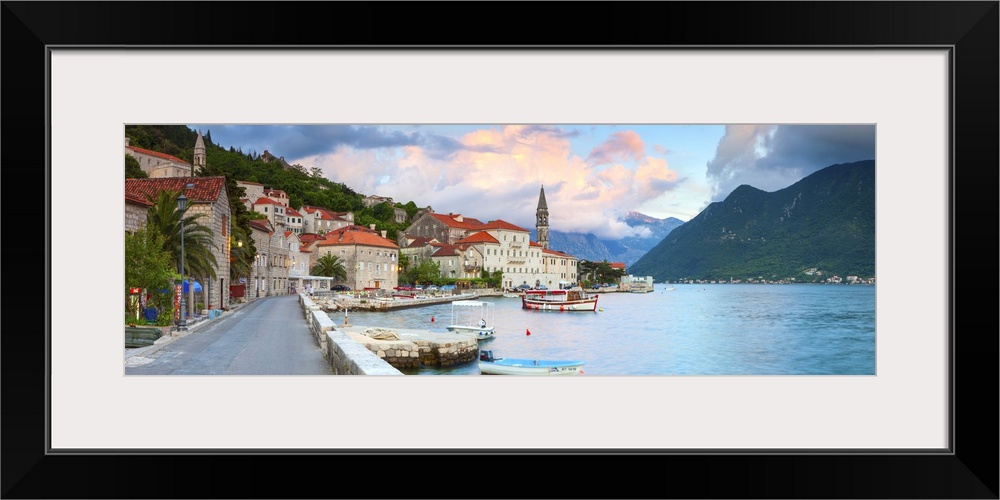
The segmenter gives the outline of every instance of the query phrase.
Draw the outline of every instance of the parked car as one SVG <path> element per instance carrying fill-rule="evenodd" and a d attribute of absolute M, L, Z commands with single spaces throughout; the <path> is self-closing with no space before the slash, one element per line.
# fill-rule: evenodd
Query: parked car
<path fill-rule="evenodd" d="M 331 290 L 334 291 L 349 291 L 352 289 L 348 286 L 340 284 L 331 286 Z"/>
<path fill-rule="evenodd" d="M 433 285 L 430 285 L 424 290 L 429 291 L 437 291 L 439 288 L 435 285 L 431 284 Z"/>
<path fill-rule="evenodd" d="M 447 284 L 449 285 L 444 285 L 440 287 L 441 292 L 442 291 L 451 291 L 456 289 L 456 285 L 452 284 Z"/>

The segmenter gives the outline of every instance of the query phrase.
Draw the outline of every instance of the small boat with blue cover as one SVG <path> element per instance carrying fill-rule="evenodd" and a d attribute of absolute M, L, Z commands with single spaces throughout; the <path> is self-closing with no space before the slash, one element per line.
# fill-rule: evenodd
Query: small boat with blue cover
<path fill-rule="evenodd" d="M 586 362 L 577 360 L 543 360 L 495 357 L 491 350 L 482 350 L 480 354 L 479 365 L 480 373 L 486 375 L 577 375 L 583 373 L 582 367 Z"/>

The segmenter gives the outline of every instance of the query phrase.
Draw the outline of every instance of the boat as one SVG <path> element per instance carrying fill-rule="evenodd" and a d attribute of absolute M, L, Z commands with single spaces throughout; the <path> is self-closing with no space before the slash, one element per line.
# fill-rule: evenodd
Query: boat
<path fill-rule="evenodd" d="M 474 337 L 480 340 L 492 338 L 495 334 L 494 318 L 495 314 L 495 304 L 490 302 L 471 300 L 457 300 L 452 302 L 452 315 L 450 324 L 446 327 L 448 331 Z"/>
<path fill-rule="evenodd" d="M 486 375 L 577 375 L 583 373 L 582 367 L 586 362 L 578 360 L 540 360 L 530 359 L 494 357 L 492 351 L 485 350 L 480 352 L 479 367 L 480 373 Z"/>
<path fill-rule="evenodd" d="M 506 292 L 502 294 L 502 297 L 507 298 L 516 298 L 520 297 L 520 295 L 516 293 Z"/>
<path fill-rule="evenodd" d="M 579 288 L 574 289 L 542 290 L 526 290 L 525 294 L 521 296 L 523 309 L 536 310 L 567 311 L 597 311 L 598 294 L 590 294 Z"/>

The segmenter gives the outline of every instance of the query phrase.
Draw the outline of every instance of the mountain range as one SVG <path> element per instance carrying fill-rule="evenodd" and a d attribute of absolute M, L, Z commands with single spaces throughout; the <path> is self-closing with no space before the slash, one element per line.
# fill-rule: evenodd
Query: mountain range
<path fill-rule="evenodd" d="M 866 160 L 854 163 L 833 165 L 815 172 L 786 188 L 773 192 L 766 192 L 748 185 L 740 185 L 723 201 L 713 203 L 691 220 L 677 228 L 633 264 L 629 270 L 631 274 L 653 276 L 656 281 L 703 280 L 786 280 L 798 282 L 824 281 L 831 276 L 871 278 L 875 277 L 875 160 Z"/>
<path fill-rule="evenodd" d="M 624 220 L 632 228 L 649 228 L 649 235 L 641 237 L 637 236 L 626 237 L 619 240 L 601 239 L 590 233 L 563 232 L 549 229 L 549 248 L 572 255 L 580 259 L 597 262 L 605 260 L 612 262 L 624 262 L 626 267 L 630 266 L 667 236 L 671 231 L 685 222 L 675 218 L 658 219 L 635 211 L 630 211 Z M 531 228 L 531 239 L 537 242 L 537 231 Z"/>

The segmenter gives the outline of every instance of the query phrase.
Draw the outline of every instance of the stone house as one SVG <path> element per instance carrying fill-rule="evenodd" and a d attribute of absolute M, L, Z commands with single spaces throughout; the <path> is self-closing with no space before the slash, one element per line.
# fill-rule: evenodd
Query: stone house
<path fill-rule="evenodd" d="M 255 298 L 265 296 L 282 295 L 290 293 L 289 280 L 289 269 L 291 265 L 291 257 L 286 236 L 287 232 L 275 228 L 269 221 L 260 219 L 249 221 L 254 242 L 257 252 L 251 270 L 251 277 L 247 293 Z"/>
<path fill-rule="evenodd" d="M 579 276 L 578 271 L 579 259 L 571 255 L 561 252 L 544 248 L 542 249 L 543 263 L 543 276 L 542 281 L 538 284 L 543 284 L 552 289 L 564 287 L 561 285 L 573 285 L 579 283 Z"/>
<path fill-rule="evenodd" d="M 296 234 L 300 236 L 303 232 L 303 215 L 298 211 L 288 206 L 285 211 L 285 218 L 286 228 Z"/>
<path fill-rule="evenodd" d="M 326 255 L 334 255 L 343 263 L 347 276 L 346 283 L 355 290 L 372 289 L 390 290 L 398 285 L 398 264 L 399 246 L 385 237 L 385 231 L 377 232 L 374 227 L 368 228 L 355 225 L 350 225 L 328 233 L 324 239 L 313 242 L 313 252 L 316 260 Z"/>
<path fill-rule="evenodd" d="M 320 207 L 304 205 L 297 210 L 303 215 L 303 232 L 322 234 L 352 225 L 354 221 L 354 214 L 351 212 L 336 212 Z"/>
<path fill-rule="evenodd" d="M 423 237 L 429 239 L 435 239 L 441 243 L 452 244 L 474 232 L 482 230 L 486 224 L 476 219 L 465 217 L 460 214 L 440 214 L 428 212 L 418 218 L 403 231 L 406 235 L 414 237 Z"/>
<path fill-rule="evenodd" d="M 266 196 L 257 199 L 252 205 L 252 210 L 258 213 L 265 215 L 270 223 L 276 228 L 283 228 L 286 224 L 286 206 Z"/>
<path fill-rule="evenodd" d="M 196 220 L 198 224 L 206 225 L 212 232 L 212 251 L 218 265 L 215 280 L 210 280 L 205 277 L 195 277 L 203 286 L 203 301 L 206 309 L 229 307 L 228 288 L 230 284 L 229 271 L 230 254 L 231 212 L 226 186 L 225 177 L 217 177 L 171 177 L 125 180 L 125 198 L 144 199 L 157 196 L 162 191 L 183 192 L 188 199 L 187 215 L 204 214 Z M 195 301 L 188 301 L 193 309 Z"/>

